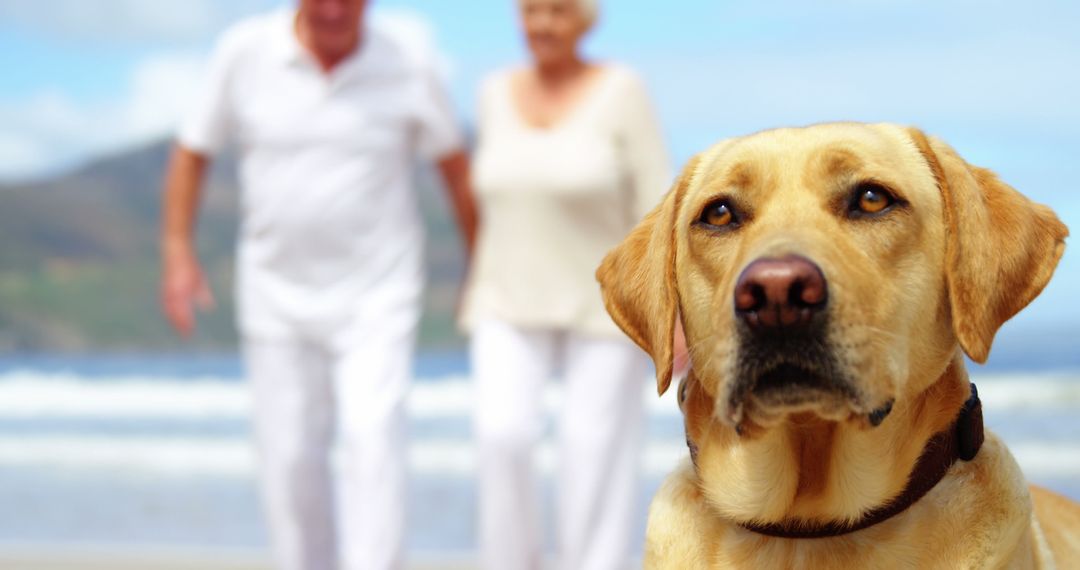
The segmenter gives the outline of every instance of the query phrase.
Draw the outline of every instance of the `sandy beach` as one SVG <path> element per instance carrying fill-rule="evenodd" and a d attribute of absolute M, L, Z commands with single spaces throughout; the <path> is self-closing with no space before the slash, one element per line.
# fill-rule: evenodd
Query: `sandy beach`
<path fill-rule="evenodd" d="M 0 568 L 14 570 L 261 570 L 273 570 L 268 557 L 261 552 L 227 551 L 196 551 L 188 549 L 143 549 L 124 547 L 53 548 L 42 546 L 17 546 L 13 547 L 0 547 Z M 435 557 L 429 556 L 411 560 L 407 567 L 411 570 L 462 570 L 477 567 L 468 554 Z"/>

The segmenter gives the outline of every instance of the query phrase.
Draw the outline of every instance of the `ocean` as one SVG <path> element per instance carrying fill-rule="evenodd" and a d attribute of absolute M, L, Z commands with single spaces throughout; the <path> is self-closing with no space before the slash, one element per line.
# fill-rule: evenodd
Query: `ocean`
<path fill-rule="evenodd" d="M 257 501 L 247 416 L 249 403 L 238 360 L 233 356 L 125 356 L 14 356 L 0 358 L 0 547 L 75 548 L 88 545 L 138 549 L 157 548 L 261 552 L 267 544 Z M 421 555 L 473 553 L 476 487 L 469 415 L 471 389 L 463 354 L 422 354 L 410 398 L 410 552 Z M 1046 370 L 1033 372 L 973 370 L 984 404 L 986 425 L 1004 438 L 1030 480 L 1080 500 L 1080 372 Z M 649 412 L 636 524 L 643 537 L 647 502 L 662 480 L 686 454 L 681 421 L 672 393 L 657 399 L 651 380 L 643 377 L 642 390 Z M 549 436 L 536 455 L 546 497 L 552 497 L 554 453 Z M 560 385 L 553 381 L 544 396 L 550 411 L 558 408 Z"/>

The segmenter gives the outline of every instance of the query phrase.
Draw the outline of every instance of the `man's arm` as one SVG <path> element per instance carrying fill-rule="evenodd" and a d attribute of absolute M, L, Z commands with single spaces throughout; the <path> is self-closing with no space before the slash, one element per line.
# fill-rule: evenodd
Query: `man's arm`
<path fill-rule="evenodd" d="M 466 258 L 471 259 L 475 247 L 478 219 L 475 204 L 470 184 L 468 155 L 463 151 L 456 151 L 438 160 L 438 167 L 443 179 L 466 249 Z"/>
<path fill-rule="evenodd" d="M 180 335 L 187 338 L 195 328 L 193 305 L 206 311 L 214 306 L 212 294 L 199 263 L 194 243 L 194 229 L 199 206 L 203 182 L 209 163 L 208 157 L 177 144 L 172 152 L 164 183 L 161 244 L 162 252 L 162 281 L 161 300 L 163 313 Z"/>

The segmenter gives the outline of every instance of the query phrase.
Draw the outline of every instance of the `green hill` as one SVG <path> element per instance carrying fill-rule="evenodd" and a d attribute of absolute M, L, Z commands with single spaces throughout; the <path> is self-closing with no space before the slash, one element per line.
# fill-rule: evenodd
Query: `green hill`
<path fill-rule="evenodd" d="M 207 350 L 233 350 L 236 345 L 232 311 L 232 271 L 238 195 L 231 159 L 222 159 L 211 174 L 204 198 L 198 234 L 198 248 L 220 306 L 213 314 L 201 315 L 197 335 L 185 343 L 175 338 L 158 310 L 159 265 L 158 236 L 161 179 L 168 153 L 168 143 L 163 141 L 102 159 L 55 178 L 34 183 L 0 186 L 0 351 L 167 351 L 194 347 Z M 427 251 L 429 282 L 421 333 L 422 347 L 460 347 L 461 339 L 454 333 L 453 314 L 463 267 L 460 243 L 441 188 L 431 170 L 420 168 L 418 189 L 422 211 L 428 228 Z"/>

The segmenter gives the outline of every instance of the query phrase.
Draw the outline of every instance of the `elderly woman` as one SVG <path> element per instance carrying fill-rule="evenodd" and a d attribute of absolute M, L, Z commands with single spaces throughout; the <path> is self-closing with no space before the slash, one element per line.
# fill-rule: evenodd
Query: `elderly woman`
<path fill-rule="evenodd" d="M 557 529 L 562 569 L 625 567 L 634 533 L 639 442 L 643 420 L 642 385 L 650 367 L 644 354 L 621 334 L 605 311 L 593 273 L 604 255 L 657 203 L 670 182 L 667 156 L 658 125 L 641 80 L 625 66 L 587 61 L 580 55 L 580 42 L 596 19 L 595 0 L 519 0 L 520 14 L 532 61 L 524 67 L 495 73 L 483 83 L 479 97 L 478 144 L 474 160 L 474 184 L 482 220 L 475 262 L 464 302 L 463 323 L 471 333 L 471 358 L 476 381 L 475 426 L 479 450 L 480 549 L 485 567 L 499 570 L 540 567 L 542 547 L 532 453 L 544 430 L 543 387 L 558 366 L 565 382 L 560 431 Z"/>

